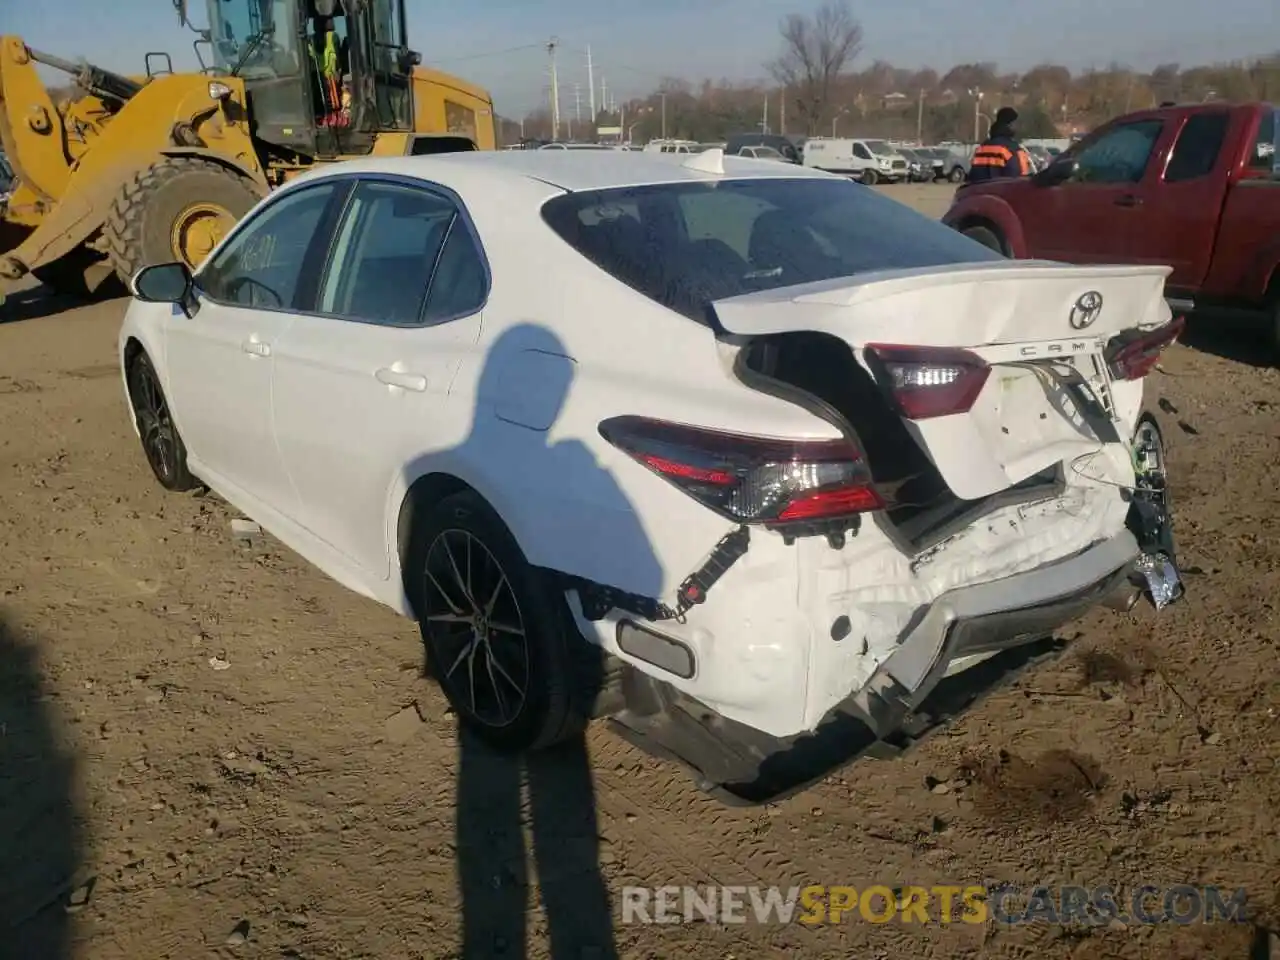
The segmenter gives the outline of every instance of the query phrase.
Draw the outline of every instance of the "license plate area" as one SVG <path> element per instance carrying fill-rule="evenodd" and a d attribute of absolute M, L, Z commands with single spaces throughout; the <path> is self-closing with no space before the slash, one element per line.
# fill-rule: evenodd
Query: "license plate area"
<path fill-rule="evenodd" d="M 1031 368 L 1050 379 L 1071 397 L 1080 413 L 1102 443 L 1120 442 L 1119 424 L 1112 387 L 1112 380 L 1106 357 L 1106 337 L 1076 337 L 1072 338 L 997 345 L 973 351 L 994 366 L 1009 366 Z"/>

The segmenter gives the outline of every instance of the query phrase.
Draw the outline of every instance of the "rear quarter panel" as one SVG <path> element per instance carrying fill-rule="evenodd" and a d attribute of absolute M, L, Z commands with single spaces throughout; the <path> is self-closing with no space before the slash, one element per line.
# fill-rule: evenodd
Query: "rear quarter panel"
<path fill-rule="evenodd" d="M 600 270 L 561 240 L 536 214 L 512 216 L 512 205 L 494 196 L 468 204 L 488 255 L 494 279 L 475 356 L 456 374 L 449 394 L 470 410 L 471 423 L 460 443 L 409 464 L 392 496 L 391 532 L 403 494 L 419 475 L 450 472 L 477 489 L 497 509 L 531 563 L 650 597 L 669 594 L 704 561 L 718 540 L 736 526 L 640 465 L 601 437 L 598 424 L 612 416 L 637 415 L 745 433 L 791 437 L 839 437 L 835 427 L 794 405 L 753 391 L 733 378 L 728 355 L 709 328 L 660 306 Z"/>

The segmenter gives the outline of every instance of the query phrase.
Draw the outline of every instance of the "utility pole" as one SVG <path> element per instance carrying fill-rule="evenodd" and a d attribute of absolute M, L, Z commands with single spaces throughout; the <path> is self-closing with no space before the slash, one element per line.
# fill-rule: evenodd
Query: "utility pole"
<path fill-rule="evenodd" d="M 607 83 L 605 78 L 602 74 L 601 79 L 601 109 L 607 113 L 609 109 L 607 90 L 608 92 Z"/>
<path fill-rule="evenodd" d="M 786 90 L 784 85 L 780 93 L 779 112 L 779 134 L 786 137 L 786 113 L 785 109 L 786 103 Z"/>
<path fill-rule="evenodd" d="M 761 132 L 766 135 L 770 133 L 768 124 L 769 114 L 768 109 L 769 101 L 767 94 L 764 99 L 763 106 L 761 128 Z"/>
<path fill-rule="evenodd" d="M 552 126 L 552 140 L 558 140 L 560 129 L 560 105 L 556 53 L 558 42 L 556 38 L 552 37 L 547 44 L 550 63 Z"/>
<path fill-rule="evenodd" d="M 666 93 L 664 92 L 660 94 L 661 100 L 661 139 L 666 141 L 667 137 L 666 106 Z"/>
<path fill-rule="evenodd" d="M 581 122 L 581 110 L 580 85 L 575 81 L 574 86 L 575 120 L 580 124 Z"/>
<path fill-rule="evenodd" d="M 976 145 L 981 142 L 980 133 L 981 104 L 983 93 L 980 88 L 975 88 L 969 91 L 975 100 L 974 113 L 974 134 L 973 143 Z"/>
<path fill-rule="evenodd" d="M 589 107 L 591 115 L 591 122 L 594 128 L 597 117 L 596 102 L 592 55 L 589 45 L 586 51 L 587 76 L 589 92 Z"/>
<path fill-rule="evenodd" d="M 917 128 L 917 143 L 923 144 L 923 116 L 925 92 L 922 88 L 919 92 L 918 101 Z"/>

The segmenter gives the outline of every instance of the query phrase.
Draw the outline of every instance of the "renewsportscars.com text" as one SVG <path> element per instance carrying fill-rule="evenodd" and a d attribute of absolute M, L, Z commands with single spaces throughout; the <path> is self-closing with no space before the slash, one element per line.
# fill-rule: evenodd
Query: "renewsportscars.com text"
<path fill-rule="evenodd" d="M 1123 893 L 1108 885 L 1089 887 L 1069 885 L 1021 888 L 1011 885 L 869 886 L 865 887 L 812 885 L 803 887 L 709 886 L 623 887 L 620 907 L 622 923 L 685 923 L 834 924 L 853 922 L 921 924 L 984 923 L 1018 924 L 1034 922 L 1080 925 L 1237 922 L 1246 922 L 1246 892 L 1210 886 L 1174 885 L 1169 886 L 1143 885 Z"/>

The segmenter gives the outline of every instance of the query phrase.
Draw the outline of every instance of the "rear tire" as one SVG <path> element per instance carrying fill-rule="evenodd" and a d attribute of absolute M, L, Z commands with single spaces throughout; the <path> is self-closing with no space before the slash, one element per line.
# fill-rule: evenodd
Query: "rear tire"
<path fill-rule="evenodd" d="M 159 263 L 182 261 L 194 270 L 223 235 L 258 202 L 260 196 L 252 182 L 215 162 L 194 157 L 168 157 L 139 172 L 122 190 L 111 206 L 105 228 L 111 264 L 126 287 L 140 268 Z"/>
<path fill-rule="evenodd" d="M 1000 236 L 992 229 L 981 226 L 972 226 L 961 231 L 963 235 L 1003 255 L 1007 256 L 1004 244 Z"/>
<path fill-rule="evenodd" d="M 126 372 L 129 397 L 144 453 L 155 477 L 162 487 L 172 492 L 187 492 L 203 485 L 190 472 L 187 465 L 187 452 L 182 438 L 173 419 L 156 370 L 145 352 L 140 352 L 129 364 Z"/>
<path fill-rule="evenodd" d="M 947 178 L 951 183 L 958 184 L 964 180 L 966 175 L 965 171 L 962 167 L 957 165 L 951 171 Z"/>
<path fill-rule="evenodd" d="M 869 168 L 862 171 L 859 179 L 862 184 L 869 186 L 873 186 L 877 183 L 879 179 L 877 171 Z"/>
<path fill-rule="evenodd" d="M 419 621 L 428 668 L 463 724 L 490 747 L 504 753 L 518 753 L 550 747 L 581 731 L 590 712 L 587 700 L 596 679 L 586 675 L 591 664 L 602 664 L 603 652 L 579 635 L 563 596 L 547 574 L 531 566 L 501 518 L 477 493 L 467 490 L 448 496 L 428 510 L 412 535 L 406 565 L 407 581 Z"/>

